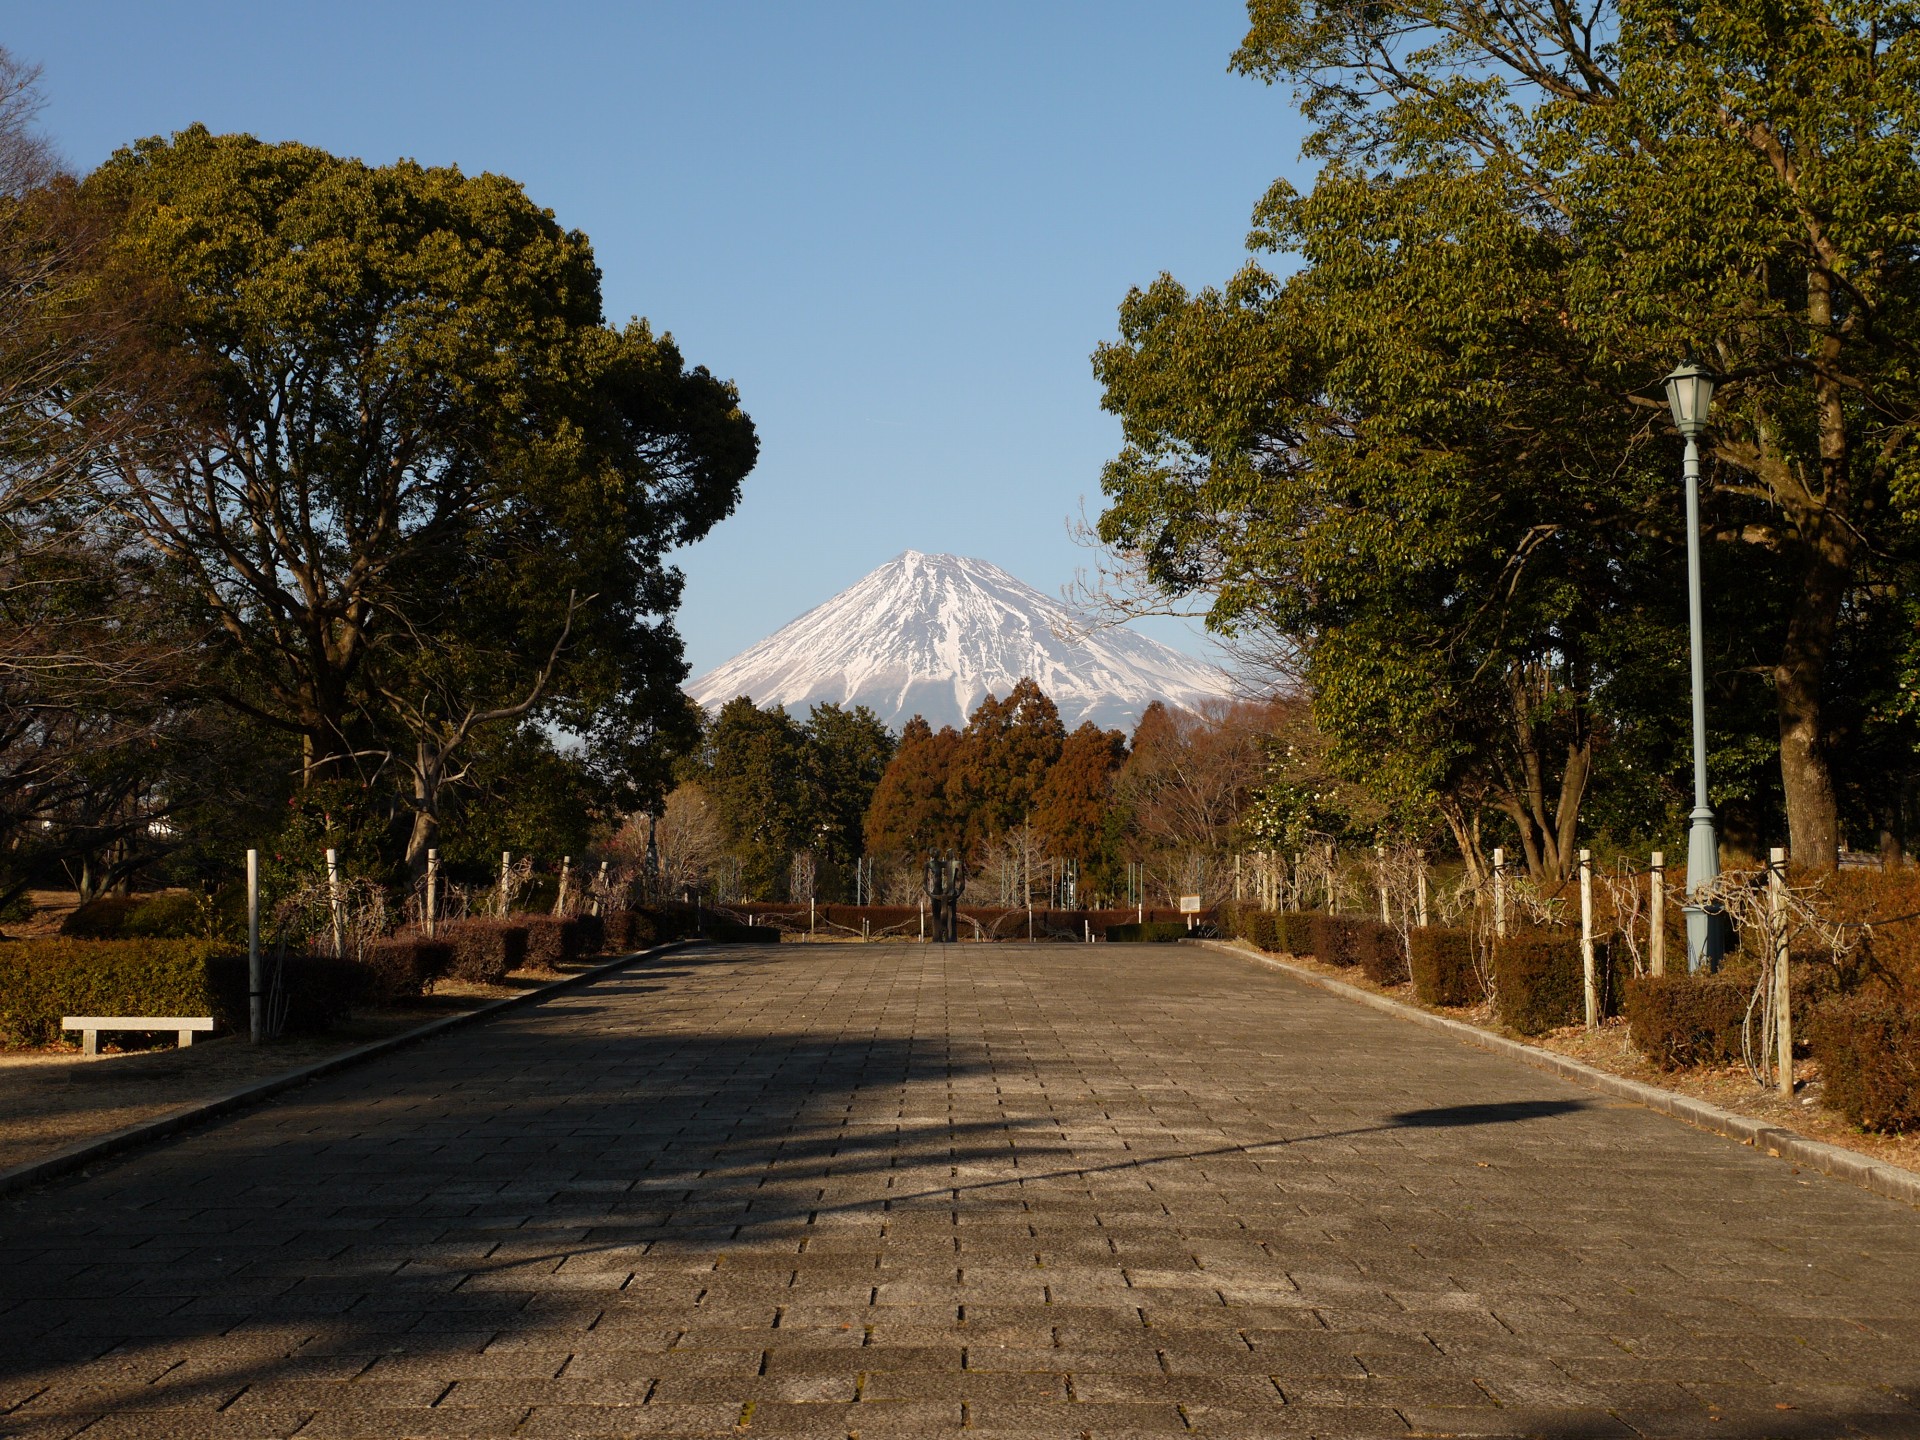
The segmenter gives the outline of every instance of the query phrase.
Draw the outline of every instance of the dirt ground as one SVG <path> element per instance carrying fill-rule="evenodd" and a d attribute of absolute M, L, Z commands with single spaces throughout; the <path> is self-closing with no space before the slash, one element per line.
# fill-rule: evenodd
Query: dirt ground
<path fill-rule="evenodd" d="M 0 1052 L 0 1170 L 24 1163 L 83 1140 L 149 1120 L 453 1014 L 553 981 L 556 974 L 517 972 L 499 987 L 442 982 L 415 1006 L 361 1015 L 325 1035 L 289 1038 L 256 1048 L 238 1034 L 203 1040 L 183 1050 L 170 1047 L 122 1052 L 103 1034 L 104 1054 L 86 1058 L 77 1048 Z"/>
<path fill-rule="evenodd" d="M 1820 1104 L 1821 1083 L 1816 1065 L 1804 1058 L 1796 1064 L 1796 1094 L 1791 1101 L 1756 1083 L 1744 1067 L 1674 1071 L 1658 1070 L 1632 1046 L 1626 1020 L 1615 1018 L 1590 1033 L 1582 1026 L 1571 1026 L 1540 1036 L 1520 1036 L 1500 1025 L 1486 1006 L 1464 1009 L 1419 1006 L 1523 1043 L 1566 1055 L 1613 1074 L 1683 1094 L 1888 1163 L 1920 1172 L 1920 1134 L 1890 1136 L 1865 1132 Z M 1417 1006 L 1410 984 L 1388 987 L 1378 986 L 1357 970 L 1324 964 L 1310 957 L 1284 956 L 1298 967 Z"/>

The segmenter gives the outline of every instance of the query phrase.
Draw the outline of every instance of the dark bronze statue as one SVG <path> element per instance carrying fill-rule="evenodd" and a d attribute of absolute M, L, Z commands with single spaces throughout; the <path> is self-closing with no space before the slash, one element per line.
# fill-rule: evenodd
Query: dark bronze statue
<path fill-rule="evenodd" d="M 924 886 L 932 907 L 933 938 L 940 943 L 956 943 L 958 939 L 958 905 L 967 881 L 962 862 L 954 852 L 950 850 L 943 856 L 930 850 L 927 857 Z"/>

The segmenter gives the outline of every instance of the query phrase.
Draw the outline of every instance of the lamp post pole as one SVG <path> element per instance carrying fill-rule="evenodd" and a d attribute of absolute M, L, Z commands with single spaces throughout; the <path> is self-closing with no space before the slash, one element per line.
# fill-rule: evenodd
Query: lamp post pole
<path fill-rule="evenodd" d="M 1694 790 L 1694 807 L 1690 816 L 1686 918 L 1688 969 L 1694 973 L 1719 967 L 1723 938 L 1707 896 L 1718 875 L 1718 845 L 1714 816 L 1708 798 L 1703 603 L 1700 548 L 1700 464 L 1698 440 L 1704 430 L 1714 387 L 1713 378 L 1699 366 L 1686 361 L 1667 377 L 1666 386 L 1675 421 L 1685 440 L 1684 472 L 1686 505 Z"/>

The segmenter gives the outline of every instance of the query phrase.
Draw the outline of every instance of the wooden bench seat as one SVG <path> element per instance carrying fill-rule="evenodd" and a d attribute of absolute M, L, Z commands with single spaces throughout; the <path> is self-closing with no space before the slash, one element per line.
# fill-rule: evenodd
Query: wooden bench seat
<path fill-rule="evenodd" d="M 80 1030 L 83 1036 L 83 1054 L 98 1055 L 98 1036 L 103 1031 L 150 1031 L 173 1030 L 177 1033 L 178 1045 L 183 1048 L 192 1045 L 195 1032 L 210 1032 L 216 1027 L 212 1017 L 127 1017 L 69 1016 L 62 1019 L 62 1030 Z"/>

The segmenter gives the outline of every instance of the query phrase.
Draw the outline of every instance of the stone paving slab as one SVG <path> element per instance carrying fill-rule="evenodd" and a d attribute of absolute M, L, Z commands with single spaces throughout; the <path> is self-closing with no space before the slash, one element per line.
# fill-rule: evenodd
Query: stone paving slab
<path fill-rule="evenodd" d="M 867 945 L 690 951 L 464 1033 L 423 1043 L 156 1148 L 0 1201 L 0 1436 L 856 1436 L 1920 1436 L 1920 1213 L 1223 955 L 1188 947 Z"/>

